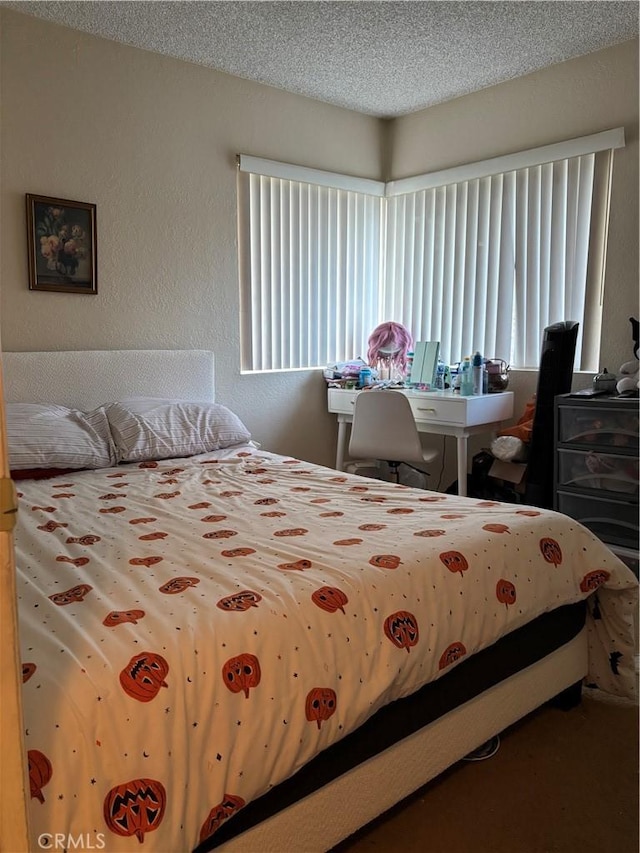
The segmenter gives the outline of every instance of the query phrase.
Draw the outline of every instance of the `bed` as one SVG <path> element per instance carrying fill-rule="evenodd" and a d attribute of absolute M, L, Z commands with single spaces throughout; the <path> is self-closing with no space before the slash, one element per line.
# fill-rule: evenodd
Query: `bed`
<path fill-rule="evenodd" d="M 31 789 L 30 832 L 41 848 L 59 838 L 110 851 L 325 851 L 434 777 L 485 741 L 557 694 L 577 699 L 582 679 L 616 695 L 635 696 L 634 631 L 638 583 L 631 571 L 581 525 L 556 512 L 436 493 L 363 478 L 260 449 L 237 416 L 214 402 L 213 353 L 199 351 L 4 353 L 3 363 L 12 470 L 15 462 L 20 505 L 15 535 L 25 735 Z M 34 454 L 29 442 L 50 408 L 64 422 L 66 408 L 99 449 L 74 447 L 70 458 Z M 93 468 L 84 471 L 82 452 L 92 452 Z"/>

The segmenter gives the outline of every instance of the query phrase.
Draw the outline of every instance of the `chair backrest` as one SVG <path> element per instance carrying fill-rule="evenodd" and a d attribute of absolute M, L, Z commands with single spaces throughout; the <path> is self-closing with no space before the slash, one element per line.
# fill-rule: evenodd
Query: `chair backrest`
<path fill-rule="evenodd" d="M 363 391 L 356 396 L 349 448 L 349 455 L 353 458 L 372 458 L 385 461 L 424 461 L 421 442 L 409 401 L 405 395 L 399 392 L 398 391 Z"/>

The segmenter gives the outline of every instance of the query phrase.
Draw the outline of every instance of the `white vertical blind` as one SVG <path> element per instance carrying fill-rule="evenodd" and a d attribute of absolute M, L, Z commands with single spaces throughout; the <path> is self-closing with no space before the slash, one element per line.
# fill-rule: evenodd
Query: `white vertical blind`
<path fill-rule="evenodd" d="M 512 329 L 511 307 L 513 298 L 514 262 L 512 219 L 513 205 L 513 178 L 498 175 L 389 198 L 385 253 L 395 261 L 387 264 L 384 286 L 384 316 L 402 323 L 412 330 L 415 340 L 440 340 L 442 357 L 448 361 L 455 361 L 477 349 L 489 356 L 509 352 Z"/>
<path fill-rule="evenodd" d="M 243 328 L 243 369 L 258 371 L 318 367 L 334 360 L 345 360 L 363 352 L 368 335 L 378 321 L 378 302 L 382 198 L 361 193 L 249 173 L 249 227 L 250 255 L 248 282 L 248 307 L 251 323 Z"/>
<path fill-rule="evenodd" d="M 538 367 L 544 327 L 565 319 L 580 322 L 575 367 L 587 370 L 597 369 L 607 226 L 613 149 L 625 144 L 620 128 L 588 137 L 388 185 L 321 172 L 295 167 L 242 157 L 239 212 L 242 303 L 242 370 L 259 371 L 312 368 L 366 354 L 367 338 L 378 323 L 391 320 L 405 324 L 416 340 L 440 340 L 442 357 L 451 364 L 479 349 L 486 356 L 503 358 L 515 367 Z M 550 151 L 556 159 L 544 161 Z"/>

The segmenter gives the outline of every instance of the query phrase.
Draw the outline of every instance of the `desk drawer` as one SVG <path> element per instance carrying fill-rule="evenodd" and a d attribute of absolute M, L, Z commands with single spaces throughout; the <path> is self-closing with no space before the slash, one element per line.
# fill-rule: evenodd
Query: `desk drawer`
<path fill-rule="evenodd" d="M 342 389 L 328 388 L 328 410 L 333 413 L 353 415 L 357 391 L 350 391 Z"/>
<path fill-rule="evenodd" d="M 416 422 L 424 422 L 443 423 L 463 426 L 466 421 L 466 410 L 465 401 L 461 399 L 444 399 L 425 394 L 423 398 L 416 396 L 410 397 L 410 403 Z"/>

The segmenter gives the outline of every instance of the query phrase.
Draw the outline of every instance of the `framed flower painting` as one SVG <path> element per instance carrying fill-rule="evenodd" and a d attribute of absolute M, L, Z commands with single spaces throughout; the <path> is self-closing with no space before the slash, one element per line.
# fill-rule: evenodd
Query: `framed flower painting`
<path fill-rule="evenodd" d="M 50 291 L 97 294 L 96 238 L 96 205 L 92 204 L 28 194 L 26 198 L 27 214 L 29 289 L 36 291 Z"/>

